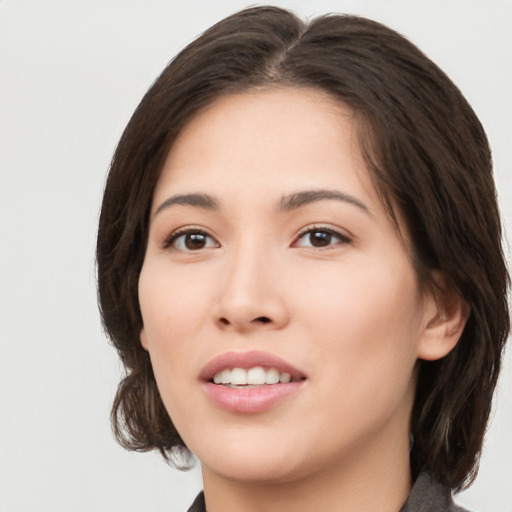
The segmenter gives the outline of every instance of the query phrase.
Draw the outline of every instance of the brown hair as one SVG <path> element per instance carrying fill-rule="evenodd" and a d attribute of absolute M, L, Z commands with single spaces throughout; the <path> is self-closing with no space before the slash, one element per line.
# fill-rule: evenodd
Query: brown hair
<path fill-rule="evenodd" d="M 188 453 L 161 401 L 148 355 L 139 342 L 142 320 L 138 299 L 138 281 L 145 251 L 152 194 L 164 159 L 178 133 L 193 115 L 222 95 L 262 86 L 312 87 L 323 91 L 352 108 L 360 120 L 362 145 L 376 188 L 393 217 L 398 211 L 405 223 L 418 282 L 424 286 L 433 286 L 433 271 L 470 306 L 471 312 L 458 345 L 448 356 L 436 362 L 421 361 L 412 420 L 413 443 L 410 460 L 413 473 L 426 466 L 438 480 L 457 490 L 474 479 L 500 366 L 502 351 L 509 329 L 507 294 L 509 280 L 501 248 L 501 229 L 492 174 L 491 156 L 485 133 L 474 112 L 450 79 L 411 43 L 397 33 L 376 22 L 354 16 L 326 15 L 305 23 L 290 12 L 276 7 L 257 7 L 244 10 L 217 23 L 189 45 L 166 67 L 135 111 L 114 154 L 106 186 L 100 220 L 97 247 L 99 301 L 104 325 L 126 368 L 126 375 L 120 384 L 111 413 L 116 437 L 123 446 L 135 450 L 158 449 L 167 459 Z"/>

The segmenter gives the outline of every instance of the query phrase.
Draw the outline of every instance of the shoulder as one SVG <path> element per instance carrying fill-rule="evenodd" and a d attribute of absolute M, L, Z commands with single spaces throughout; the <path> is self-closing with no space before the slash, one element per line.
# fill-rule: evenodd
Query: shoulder
<path fill-rule="evenodd" d="M 434 479 L 427 471 L 423 471 L 418 477 L 406 502 L 399 512 L 469 512 L 469 511 L 457 505 L 453 501 L 452 494 L 450 489 Z"/>

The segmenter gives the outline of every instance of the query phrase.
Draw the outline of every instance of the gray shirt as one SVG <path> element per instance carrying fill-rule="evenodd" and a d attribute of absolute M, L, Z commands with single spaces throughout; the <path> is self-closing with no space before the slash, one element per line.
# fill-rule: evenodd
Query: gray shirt
<path fill-rule="evenodd" d="M 422 472 L 417 479 L 407 500 L 401 508 L 399 512 L 468 512 L 468 511 L 454 504 L 452 497 L 451 490 L 433 479 L 428 472 Z M 197 497 L 192 505 L 187 512 L 206 512 L 204 496 L 202 491 Z"/>
<path fill-rule="evenodd" d="M 407 500 L 400 510 L 400 512 L 469 512 L 453 503 L 451 491 L 452 490 L 433 479 L 427 471 L 421 473 L 417 479 Z"/>

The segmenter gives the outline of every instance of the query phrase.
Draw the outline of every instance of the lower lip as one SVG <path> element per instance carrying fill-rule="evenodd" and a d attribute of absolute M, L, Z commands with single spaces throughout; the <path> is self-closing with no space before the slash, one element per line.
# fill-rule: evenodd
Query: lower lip
<path fill-rule="evenodd" d="M 244 413 L 256 413 L 263 412 L 273 407 L 283 400 L 297 391 L 302 387 L 304 381 L 296 381 L 296 382 L 268 385 L 251 388 L 232 388 L 210 382 L 203 383 L 203 387 L 210 400 L 216 405 L 223 409 L 231 412 Z"/>

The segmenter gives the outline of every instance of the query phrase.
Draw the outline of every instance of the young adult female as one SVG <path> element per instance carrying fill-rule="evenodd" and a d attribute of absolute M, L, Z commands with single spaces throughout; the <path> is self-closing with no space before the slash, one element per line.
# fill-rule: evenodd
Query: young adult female
<path fill-rule="evenodd" d="M 173 60 L 147 93 L 130 121 L 116 150 L 105 189 L 97 246 L 99 295 L 104 324 L 126 368 L 112 411 L 114 430 L 121 444 L 132 450 L 158 449 L 169 460 L 183 465 L 192 451 L 201 463 L 204 491 L 189 510 L 297 511 L 326 510 L 340 511 L 457 510 L 450 495 L 474 479 L 509 324 L 507 300 L 508 277 L 501 247 L 501 231 L 492 173 L 491 156 L 484 131 L 465 98 L 441 70 L 403 37 L 378 23 L 358 17 L 329 15 L 304 23 L 288 11 L 273 7 L 254 7 L 230 16 L 205 32 Z"/>

